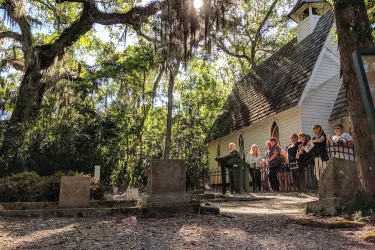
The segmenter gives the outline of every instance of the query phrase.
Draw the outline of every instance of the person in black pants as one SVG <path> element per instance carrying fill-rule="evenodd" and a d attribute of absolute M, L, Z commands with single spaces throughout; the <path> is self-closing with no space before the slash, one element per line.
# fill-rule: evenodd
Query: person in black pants
<path fill-rule="evenodd" d="M 269 168 L 269 180 L 273 191 L 279 191 L 279 184 L 278 182 L 277 175 L 282 163 L 281 158 L 281 149 L 277 144 L 277 139 L 273 137 L 269 139 L 271 146 L 271 147 L 267 155 L 268 162 Z"/>
<path fill-rule="evenodd" d="M 302 143 L 298 141 L 298 135 L 296 134 L 292 134 L 290 137 L 291 143 L 287 148 L 287 159 L 290 170 L 291 176 L 291 181 L 293 184 L 293 191 L 295 191 L 296 187 L 294 184 L 296 184 L 298 179 L 298 165 L 296 157 L 299 147 Z"/>
<path fill-rule="evenodd" d="M 241 155 L 240 153 L 236 148 L 236 147 L 235 143 L 231 142 L 229 145 L 230 150 L 229 155 L 231 155 L 235 158 L 241 159 Z M 234 176 L 233 169 L 230 169 L 229 171 L 229 175 L 230 187 L 232 194 L 234 190 Z M 232 166 L 235 167 L 237 166 Z"/>

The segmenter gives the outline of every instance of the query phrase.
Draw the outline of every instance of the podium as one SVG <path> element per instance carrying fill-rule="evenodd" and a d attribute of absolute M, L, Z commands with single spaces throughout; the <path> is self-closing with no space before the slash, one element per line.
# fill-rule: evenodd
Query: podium
<path fill-rule="evenodd" d="M 233 195 L 234 192 L 242 194 L 244 189 L 248 192 L 250 188 L 249 185 L 249 171 L 250 165 L 245 162 L 244 160 L 239 157 L 229 154 L 227 155 L 214 158 L 221 166 L 222 190 L 222 194 L 226 194 L 226 169 L 228 169 L 229 174 L 230 190 Z"/>

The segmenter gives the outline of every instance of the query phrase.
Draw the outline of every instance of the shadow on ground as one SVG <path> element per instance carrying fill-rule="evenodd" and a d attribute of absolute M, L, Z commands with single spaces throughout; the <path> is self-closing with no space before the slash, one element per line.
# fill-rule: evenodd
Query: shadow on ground
<path fill-rule="evenodd" d="M 341 229 L 332 229 L 303 223 L 314 220 L 314 218 L 303 214 L 304 203 L 316 198 L 308 195 L 298 195 L 266 194 L 268 199 L 253 201 L 220 203 L 221 215 L 217 216 L 203 215 L 194 215 L 154 219 L 144 219 L 138 220 L 134 217 L 83 218 L 71 219 L 66 218 L 42 219 L 15 219 L 1 218 L 0 223 L 0 243 L 1 249 L 157 249 L 374 249 L 374 245 L 361 241 L 359 236 L 361 228 Z"/>

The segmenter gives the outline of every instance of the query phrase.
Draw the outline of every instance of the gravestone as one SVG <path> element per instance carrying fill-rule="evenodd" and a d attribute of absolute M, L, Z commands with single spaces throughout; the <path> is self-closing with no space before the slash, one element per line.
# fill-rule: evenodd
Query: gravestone
<path fill-rule="evenodd" d="M 319 200 L 307 203 L 306 210 L 307 213 L 313 213 L 321 215 L 336 215 L 341 213 L 343 206 L 358 193 L 359 181 L 358 171 L 355 162 L 349 160 L 332 157 L 328 162 L 327 166 L 319 179 Z"/>
<path fill-rule="evenodd" d="M 86 176 L 62 176 L 61 181 L 59 201 L 59 208 L 80 208 L 89 207 L 90 203 L 90 177 Z"/>
<path fill-rule="evenodd" d="M 97 182 L 101 181 L 100 180 L 100 166 L 96 165 L 98 166 L 95 166 L 94 176 L 94 180 Z"/>
<path fill-rule="evenodd" d="M 184 164 L 184 160 L 152 160 L 151 164 L 151 168 L 149 169 L 148 182 L 148 186 L 147 186 L 149 194 L 177 193 L 186 192 L 186 169 Z"/>
<path fill-rule="evenodd" d="M 359 181 L 358 170 L 355 162 L 339 158 L 333 157 L 331 161 L 328 164 L 321 176 L 319 182 L 319 199 L 331 198 L 335 198 L 350 199 L 357 194 L 358 189 L 359 185 Z"/>
<path fill-rule="evenodd" d="M 127 191 L 127 195 L 126 193 L 127 199 L 128 200 L 138 200 L 139 196 L 139 192 L 138 188 L 128 188 Z"/>
<path fill-rule="evenodd" d="M 142 204 L 147 207 L 159 206 L 175 206 L 179 205 L 190 204 L 192 200 L 192 195 L 186 193 L 186 171 L 185 164 L 184 160 L 152 160 L 150 168 L 148 172 L 148 176 L 147 193 L 142 199 Z"/>

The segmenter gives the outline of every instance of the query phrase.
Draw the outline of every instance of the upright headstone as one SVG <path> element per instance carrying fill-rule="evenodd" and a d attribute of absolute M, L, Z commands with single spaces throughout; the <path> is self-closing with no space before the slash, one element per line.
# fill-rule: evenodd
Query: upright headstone
<path fill-rule="evenodd" d="M 152 194 L 175 193 L 180 193 L 186 191 L 186 169 L 184 164 L 184 160 L 152 160 L 151 167 L 148 178 L 149 182 L 148 185 L 148 192 Z"/>
<path fill-rule="evenodd" d="M 356 162 L 340 158 L 332 157 L 328 162 L 327 166 L 324 170 L 319 180 L 319 200 L 307 203 L 306 210 L 307 213 L 313 213 L 323 215 L 336 215 L 341 213 L 343 206 L 349 201 L 358 193 L 359 181 L 358 171 L 356 167 Z"/>
<path fill-rule="evenodd" d="M 128 188 L 127 191 L 127 200 L 138 200 L 139 198 L 139 192 L 138 188 Z"/>
<path fill-rule="evenodd" d="M 319 183 L 319 199 L 321 200 L 327 198 L 341 198 L 347 200 L 353 198 L 357 194 L 359 185 L 359 179 L 358 170 L 356 166 L 356 162 L 339 158 L 333 157 L 329 162 L 327 166 L 324 170 L 320 178 Z"/>
<path fill-rule="evenodd" d="M 96 165 L 98 166 L 95 166 L 94 179 L 95 181 L 99 182 L 100 180 L 100 166 Z"/>
<path fill-rule="evenodd" d="M 152 160 L 150 168 L 148 174 L 147 195 L 142 197 L 142 201 L 143 205 L 148 206 L 169 206 L 185 204 L 189 204 L 192 200 L 192 196 L 186 193 L 186 169 L 184 164 L 184 160 Z"/>
<path fill-rule="evenodd" d="M 89 207 L 90 203 L 90 177 L 86 176 L 62 176 L 61 181 L 59 201 L 59 207 L 64 208 L 78 208 Z"/>

